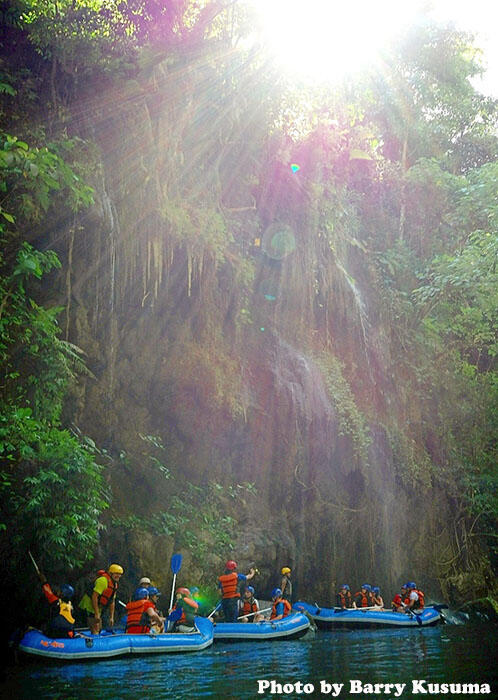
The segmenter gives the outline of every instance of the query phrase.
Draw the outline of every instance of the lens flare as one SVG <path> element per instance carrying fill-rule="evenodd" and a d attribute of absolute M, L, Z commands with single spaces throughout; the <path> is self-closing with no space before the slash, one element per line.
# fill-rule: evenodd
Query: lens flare
<path fill-rule="evenodd" d="M 262 248 L 267 256 L 275 260 L 281 260 L 294 251 L 296 247 L 296 242 L 294 234 L 290 226 L 283 224 L 272 224 L 264 231 L 262 242 Z"/>

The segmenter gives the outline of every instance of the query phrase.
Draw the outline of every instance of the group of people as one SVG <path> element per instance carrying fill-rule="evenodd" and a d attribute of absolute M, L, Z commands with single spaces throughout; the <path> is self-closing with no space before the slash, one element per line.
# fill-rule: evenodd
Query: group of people
<path fill-rule="evenodd" d="M 257 622 L 265 619 L 263 613 L 270 611 L 269 620 L 279 620 L 288 615 L 291 610 L 292 587 L 291 578 L 291 569 L 286 566 L 281 569 L 282 578 L 280 582 L 280 587 L 276 587 L 271 591 L 272 605 L 270 609 L 262 611 L 255 596 L 255 590 L 253 586 L 247 585 L 247 581 L 253 578 L 258 571 L 251 566 L 248 574 L 241 574 L 237 572 L 237 562 L 230 560 L 226 563 L 224 572 L 218 579 L 218 585 L 221 595 L 220 605 L 222 609 L 225 622 L 246 622 L 253 621 Z"/>
<path fill-rule="evenodd" d="M 342 584 L 336 597 L 337 606 L 343 609 L 350 608 L 370 608 L 384 610 L 384 602 L 379 587 L 366 584 L 362 584 L 359 591 L 353 595 L 348 584 Z M 415 582 L 409 582 L 401 586 L 401 592 L 395 595 L 391 603 L 391 609 L 395 612 L 402 612 L 416 614 L 422 612 L 425 606 L 425 594 L 416 586 Z"/>
<path fill-rule="evenodd" d="M 263 614 L 269 612 L 269 620 L 279 620 L 290 614 L 292 607 L 292 591 L 291 568 L 282 566 L 280 584 L 271 591 L 272 607 L 261 610 L 253 586 L 248 584 L 258 571 L 252 566 L 247 574 L 238 573 L 237 564 L 233 559 L 226 562 L 224 573 L 218 577 L 218 588 L 221 595 L 221 601 L 210 617 L 221 607 L 225 622 L 257 622 L 267 618 Z M 166 617 L 157 607 L 161 593 L 147 577 L 142 577 L 129 602 L 125 604 L 119 601 L 126 609 L 126 633 L 134 634 L 147 633 L 161 633 L 172 631 L 186 632 L 193 630 L 195 617 L 199 612 L 199 603 L 195 598 L 198 588 L 178 587 L 175 592 L 175 603 Z M 100 569 L 89 579 L 87 588 L 78 606 L 80 612 L 86 615 L 86 623 L 92 634 L 99 634 L 102 628 L 104 616 L 109 627 L 114 625 L 115 608 L 119 583 L 124 571 L 121 565 L 113 563 L 106 570 Z M 42 572 L 38 571 L 43 591 L 51 611 L 48 636 L 62 638 L 75 636 L 75 614 L 71 600 L 75 592 L 71 585 L 65 583 L 58 589 L 53 590 Z M 343 584 L 337 594 L 337 606 L 341 608 L 363 608 L 384 609 L 384 603 L 379 587 L 362 584 L 359 591 L 352 595 L 349 585 Z M 425 604 L 425 595 L 412 581 L 401 586 L 401 592 L 394 596 L 391 605 L 392 611 L 417 614 L 423 611 Z"/>

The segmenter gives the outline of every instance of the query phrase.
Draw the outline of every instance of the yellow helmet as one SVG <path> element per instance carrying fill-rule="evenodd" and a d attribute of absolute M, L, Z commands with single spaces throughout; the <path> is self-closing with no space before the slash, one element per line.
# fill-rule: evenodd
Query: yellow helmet
<path fill-rule="evenodd" d="M 123 568 L 120 565 L 116 564 L 111 564 L 108 569 L 108 571 L 110 574 L 114 573 L 123 574 L 124 572 Z"/>
<path fill-rule="evenodd" d="M 284 575 L 290 573 L 291 573 L 291 569 L 288 567 L 283 567 L 281 570 L 281 574 Z"/>

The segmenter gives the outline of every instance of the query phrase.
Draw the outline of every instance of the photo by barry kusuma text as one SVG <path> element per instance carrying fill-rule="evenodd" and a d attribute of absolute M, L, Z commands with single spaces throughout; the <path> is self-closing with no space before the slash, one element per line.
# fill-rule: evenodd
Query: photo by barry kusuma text
<path fill-rule="evenodd" d="M 261 679 L 257 681 L 257 693 L 262 696 L 309 695 L 322 693 L 324 696 L 335 697 L 385 696 L 390 698 L 409 697 L 416 695 L 488 695 L 492 692 L 490 684 L 477 682 L 459 683 L 434 682 L 424 679 L 413 680 L 405 683 L 367 682 L 356 679 L 341 683 L 324 680 L 315 683 L 299 681 L 295 682 L 284 682 L 273 680 Z"/>

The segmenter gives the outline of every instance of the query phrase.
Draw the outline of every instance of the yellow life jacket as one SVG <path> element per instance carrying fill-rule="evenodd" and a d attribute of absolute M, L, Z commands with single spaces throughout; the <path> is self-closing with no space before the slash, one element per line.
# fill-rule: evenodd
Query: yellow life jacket
<path fill-rule="evenodd" d="M 65 602 L 59 599 L 59 614 L 67 620 L 70 624 L 74 624 L 75 620 L 72 614 L 72 606 L 71 602 Z"/>

